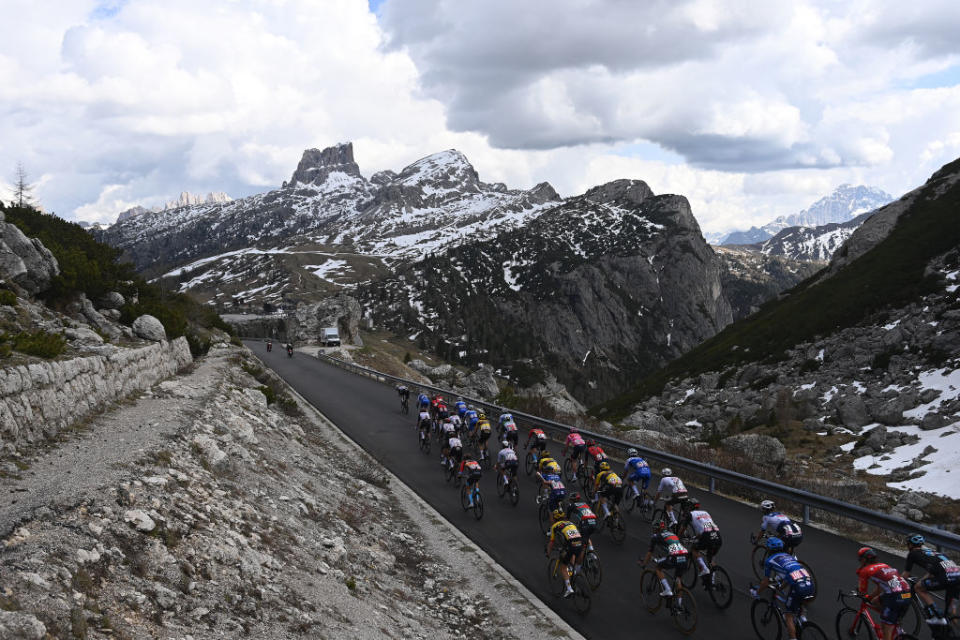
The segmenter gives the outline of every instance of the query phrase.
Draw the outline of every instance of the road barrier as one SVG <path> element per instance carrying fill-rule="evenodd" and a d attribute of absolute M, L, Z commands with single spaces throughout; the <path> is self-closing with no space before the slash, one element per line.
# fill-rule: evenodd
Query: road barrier
<path fill-rule="evenodd" d="M 715 492 L 717 481 L 726 482 L 794 502 L 801 506 L 805 525 L 811 523 L 811 509 L 822 510 L 892 532 L 903 534 L 922 533 L 929 544 L 941 549 L 960 551 L 960 536 L 947 531 L 892 516 L 870 509 L 733 471 L 709 464 L 582 429 L 578 429 L 581 434 L 596 441 L 605 448 L 618 449 L 624 451 L 629 448 L 637 449 L 641 454 L 663 462 L 672 467 L 679 467 L 705 476 L 708 480 L 708 491 Z M 425 389 L 448 396 L 462 397 L 466 402 L 487 409 L 487 413 L 498 412 L 508 412 L 525 423 L 533 424 L 559 434 L 568 433 L 572 427 L 552 420 L 502 407 L 480 399 L 465 396 L 446 389 L 390 375 L 352 363 L 333 358 L 318 351 L 317 358 L 324 362 L 359 375 L 370 377 L 382 382 L 409 385 L 412 396 L 414 388 Z"/>

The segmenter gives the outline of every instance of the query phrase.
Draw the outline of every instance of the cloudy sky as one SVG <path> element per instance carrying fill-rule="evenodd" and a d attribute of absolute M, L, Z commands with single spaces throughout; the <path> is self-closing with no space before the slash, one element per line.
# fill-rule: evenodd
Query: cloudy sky
<path fill-rule="evenodd" d="M 0 0 L 0 179 L 9 187 L 17 162 L 23 162 L 42 206 L 69 219 L 111 221 L 126 207 L 158 205 L 182 192 L 225 191 L 235 198 L 275 188 L 292 173 L 303 150 L 350 140 L 363 173 L 400 168 L 424 155 L 448 148 L 463 150 L 485 180 L 525 189 L 546 179 L 565 197 L 618 177 L 642 178 L 657 192 L 686 194 L 705 232 L 742 228 L 800 210 L 843 182 L 870 184 L 897 195 L 923 182 L 936 168 L 960 155 L 960 4 L 955 0 L 813 0 L 725 2 L 718 0 L 255 0 Z"/>

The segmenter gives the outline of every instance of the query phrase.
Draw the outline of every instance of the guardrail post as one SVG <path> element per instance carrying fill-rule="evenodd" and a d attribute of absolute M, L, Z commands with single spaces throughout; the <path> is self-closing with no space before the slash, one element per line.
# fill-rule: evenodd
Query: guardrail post
<path fill-rule="evenodd" d="M 717 488 L 717 479 L 712 476 L 710 476 L 710 488 L 707 490 L 711 493 L 712 493 L 716 492 Z"/>
<path fill-rule="evenodd" d="M 805 504 L 803 506 L 803 524 L 807 526 L 810 522 L 810 509 L 809 505 Z"/>

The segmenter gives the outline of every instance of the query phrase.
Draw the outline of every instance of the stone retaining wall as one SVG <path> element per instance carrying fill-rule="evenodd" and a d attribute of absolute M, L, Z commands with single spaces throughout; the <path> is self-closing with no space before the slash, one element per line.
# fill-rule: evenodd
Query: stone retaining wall
<path fill-rule="evenodd" d="M 0 369 L 0 452 L 14 450 L 23 445 L 54 436 L 83 417 L 131 394 L 148 388 L 189 365 L 193 361 L 186 339 L 182 337 L 170 342 L 162 342 L 139 348 L 119 349 L 112 354 L 82 357 L 63 361 L 42 362 Z"/>

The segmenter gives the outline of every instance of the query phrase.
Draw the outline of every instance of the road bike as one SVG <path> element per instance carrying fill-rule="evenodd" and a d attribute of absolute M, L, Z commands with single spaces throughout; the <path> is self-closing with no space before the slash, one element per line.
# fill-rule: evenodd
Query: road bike
<path fill-rule="evenodd" d="M 565 458 L 563 465 L 563 469 L 564 479 L 569 483 L 573 484 L 580 480 L 584 466 L 584 457 L 582 453 L 581 455 L 576 457 L 570 456 Z M 573 467 L 573 463 L 575 459 L 577 462 L 577 470 L 574 474 Z"/>
<path fill-rule="evenodd" d="M 751 609 L 751 621 L 755 632 L 760 640 L 781 640 L 787 627 L 783 609 L 785 598 L 781 591 L 781 583 L 770 583 L 771 592 L 769 596 L 758 596 L 754 599 Z M 801 606 L 800 613 L 793 618 L 798 640 L 827 640 L 827 635 L 819 625 L 808 620 L 805 613 L 805 607 Z M 751 583 L 750 588 L 755 588 Z"/>
<path fill-rule="evenodd" d="M 509 472 L 497 471 L 497 490 L 500 497 L 507 495 L 512 505 L 517 506 L 519 499 L 519 485 L 514 471 Z"/>
<path fill-rule="evenodd" d="M 460 478 L 456 464 L 448 457 L 444 470 L 446 481 L 449 482 L 452 480 L 455 487 L 460 486 Z"/>
<path fill-rule="evenodd" d="M 538 450 L 532 449 L 526 453 L 524 465 L 525 469 L 525 472 L 529 477 L 537 467 L 539 460 L 539 455 Z"/>
<path fill-rule="evenodd" d="M 915 586 L 918 581 L 917 577 L 906 578 L 911 585 L 912 598 L 910 606 L 899 623 L 906 632 L 920 637 L 922 624 L 926 619 L 923 601 L 917 596 Z M 926 592 L 932 597 L 940 610 L 944 611 L 944 615 L 948 622 L 946 626 L 941 626 L 933 636 L 939 640 L 955 640 L 960 637 L 960 617 L 955 613 L 951 614 L 949 610 L 955 607 L 956 602 L 943 602 L 941 607 L 939 601 L 944 601 L 944 596 L 937 592 Z M 935 631 L 931 625 L 931 631 Z"/>
<path fill-rule="evenodd" d="M 634 483 L 626 488 L 626 495 L 624 499 L 624 507 L 628 514 L 635 510 L 645 522 L 651 522 L 653 518 L 654 506 L 653 498 L 646 489 L 640 490 Z"/>
<path fill-rule="evenodd" d="M 586 577 L 582 571 L 576 571 L 573 565 L 568 564 L 567 568 L 573 593 L 571 597 L 575 610 L 582 615 L 586 615 L 590 610 L 592 602 L 591 588 Z M 547 576 L 551 593 L 558 597 L 563 595 L 565 591 L 565 584 L 560 570 L 561 564 L 559 551 L 555 551 L 548 557 L 547 570 Z"/>
<path fill-rule="evenodd" d="M 460 499 L 464 511 L 472 509 L 474 517 L 478 520 L 482 518 L 484 510 L 483 502 L 477 481 L 473 483 L 465 483 L 461 486 Z"/>
<path fill-rule="evenodd" d="M 692 593 L 682 585 L 680 577 L 675 575 L 673 581 L 673 594 L 669 596 L 660 596 L 662 585 L 655 571 L 650 568 L 645 568 L 641 574 L 640 585 L 643 602 L 650 614 L 654 614 L 665 605 L 675 625 L 682 634 L 689 635 L 695 631 L 698 619 L 696 601 Z"/>
<path fill-rule="evenodd" d="M 419 449 L 425 453 L 425 454 L 429 454 L 431 450 L 431 439 L 428 430 L 426 430 L 421 427 L 418 431 Z"/>
<path fill-rule="evenodd" d="M 584 555 L 581 570 L 589 585 L 593 591 L 597 591 L 602 579 L 602 570 L 599 558 L 595 550 L 588 548 Z"/>
<path fill-rule="evenodd" d="M 709 554 L 704 558 L 711 573 L 704 576 L 699 576 L 697 560 L 693 560 L 693 568 L 684 574 L 683 583 L 685 587 L 692 590 L 695 588 L 698 577 L 702 578 L 701 583 L 716 607 L 720 609 L 726 609 L 731 605 L 733 597 L 733 588 L 731 579 L 727 571 L 720 565 L 712 564 L 712 558 Z"/>
<path fill-rule="evenodd" d="M 597 513 L 601 521 L 600 527 L 609 529 L 610 533 L 611 539 L 615 544 L 619 545 L 623 543 L 626 537 L 626 533 L 625 524 L 618 505 L 612 499 L 608 499 L 607 503 L 609 510 L 609 514 L 605 516 L 602 515 L 602 510 L 599 505 L 599 499 L 597 499 L 593 505 L 594 512 Z"/>
<path fill-rule="evenodd" d="M 409 415 L 409 400 L 408 396 L 400 395 L 400 411 L 405 415 Z"/>
<path fill-rule="evenodd" d="M 754 574 L 757 579 L 762 579 L 764 575 L 764 569 L 766 560 L 771 554 L 764 543 L 765 537 L 758 538 L 755 534 L 751 533 L 750 537 L 750 541 L 753 546 L 751 554 L 751 564 Z M 814 593 L 817 593 L 816 589 L 817 583 L 815 573 L 808 563 L 796 557 L 796 552 L 794 548 L 793 555 L 797 560 L 807 571 L 814 585 L 815 589 Z"/>
<path fill-rule="evenodd" d="M 878 640 L 883 637 L 881 625 L 872 619 L 871 610 L 866 596 L 856 591 L 846 592 L 839 590 L 837 599 L 844 605 L 837 614 L 835 623 L 837 638 L 841 640 L 853 639 L 864 640 Z M 917 636 L 905 632 L 902 626 L 898 624 L 893 634 L 894 640 L 917 640 Z M 847 602 L 848 597 L 860 600 L 859 606 L 855 608 Z M 906 598 L 911 598 L 909 591 L 900 595 Z"/>

